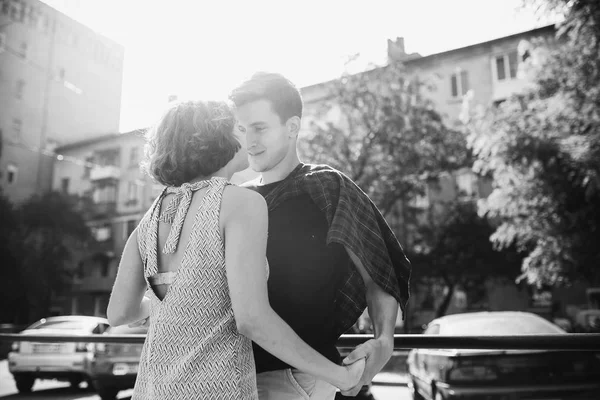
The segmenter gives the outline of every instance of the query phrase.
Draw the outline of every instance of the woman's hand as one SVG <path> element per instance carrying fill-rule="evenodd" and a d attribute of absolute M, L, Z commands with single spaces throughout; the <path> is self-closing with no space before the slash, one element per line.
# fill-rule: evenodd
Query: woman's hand
<path fill-rule="evenodd" d="M 342 384 L 338 388 L 342 391 L 346 391 L 356 386 L 360 381 L 364 372 L 366 364 L 366 358 L 362 358 L 351 364 L 345 365 L 343 367 L 345 370 L 345 378 Z"/>

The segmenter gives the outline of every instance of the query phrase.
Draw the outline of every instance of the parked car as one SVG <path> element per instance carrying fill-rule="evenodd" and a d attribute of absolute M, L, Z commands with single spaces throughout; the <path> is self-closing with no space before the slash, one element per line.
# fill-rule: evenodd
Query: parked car
<path fill-rule="evenodd" d="M 575 331 L 582 333 L 600 333 L 600 309 L 588 309 L 586 310 L 580 310 L 575 316 Z"/>
<path fill-rule="evenodd" d="M 95 343 L 95 357 L 89 361 L 89 372 L 92 383 L 102 400 L 114 400 L 120 390 L 133 388 L 136 380 L 143 343 Z M 146 334 L 148 327 L 139 327 L 131 328 L 125 325 L 124 326 L 112 327 L 105 332 L 105 335 L 117 335 Z"/>
<path fill-rule="evenodd" d="M 536 350 L 414 349 L 409 352 L 407 360 L 409 376 L 409 387 L 414 399 L 429 399 L 433 400 L 464 399 L 514 400 L 519 399 L 600 399 L 600 360 L 595 352 Z M 535 314 L 524 312 L 478 312 L 444 316 L 429 323 L 424 333 L 428 335 L 472 336 L 544 334 L 567 334 L 564 330 Z"/>
<path fill-rule="evenodd" d="M 54 379 L 68 381 L 73 386 L 77 386 L 84 380 L 89 380 L 89 373 L 87 369 L 88 362 L 94 357 L 94 345 L 87 343 L 43 343 L 23 341 L 13 343 L 12 350 L 8 356 L 8 362 L 9 370 L 15 380 L 17 388 L 21 393 L 27 393 L 31 391 L 36 379 Z M 66 334 L 85 335 L 102 333 L 110 327 L 106 318 L 83 316 L 55 316 L 41 319 L 20 332 L 24 335 L 35 335 L 39 334 L 61 336 Z"/>

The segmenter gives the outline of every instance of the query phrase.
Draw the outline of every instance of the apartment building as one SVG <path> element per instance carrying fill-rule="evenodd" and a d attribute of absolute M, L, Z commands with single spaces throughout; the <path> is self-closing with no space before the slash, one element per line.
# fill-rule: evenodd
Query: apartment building
<path fill-rule="evenodd" d="M 0 136 L 2 140 L 2 152 L 0 156 L 0 185 L 3 191 L 13 202 L 21 202 L 33 194 L 49 190 L 52 183 L 53 148 L 64 144 L 118 131 L 120 116 L 124 50 L 123 46 L 97 33 L 38 0 L 0 0 Z"/>
<path fill-rule="evenodd" d="M 404 38 L 388 39 L 388 64 L 402 62 L 406 69 L 407 74 L 427 83 L 428 89 L 422 93 L 428 97 L 449 127 L 459 127 L 465 95 L 471 96 L 471 107 L 491 107 L 528 87 L 531 82 L 523 68 L 529 56 L 526 43 L 538 38 L 553 39 L 555 34 L 554 24 L 529 31 L 422 57 L 416 53 L 407 54 L 404 47 Z M 492 192 L 492 181 L 477 176 L 469 167 L 454 171 L 448 171 L 436 179 L 425 182 L 425 194 L 409 200 L 407 204 L 399 203 L 386 219 L 403 245 L 412 250 L 419 244 L 419 226 L 435 224 L 446 211 L 448 203 L 461 198 L 471 202 L 473 198 L 485 198 Z M 549 307 L 537 308 L 529 291 L 510 282 L 489 281 L 486 285 L 488 310 L 527 310 L 542 313 L 548 312 Z M 327 91 L 327 82 L 302 88 L 306 119 L 305 130 L 310 129 L 310 120 L 317 118 L 323 118 L 339 125 L 341 111 L 334 107 L 324 114 L 322 108 L 324 101 L 334 101 Z M 409 316 L 409 325 L 416 327 L 428 322 L 434 317 L 435 302 L 443 299 L 443 284 L 433 289 L 429 287 L 417 290 L 411 304 L 419 311 Z M 465 293 L 457 289 L 447 313 L 463 312 L 468 305 Z M 404 216 L 407 209 L 417 222 L 410 223 Z M 435 299 L 430 308 L 423 305 L 427 297 Z M 571 290 L 568 294 L 556 293 L 555 299 L 574 295 Z"/>
<path fill-rule="evenodd" d="M 110 293 L 116 275 L 119 259 L 127 239 L 162 188 L 151 180 L 140 168 L 144 145 L 143 130 L 117 134 L 110 134 L 69 144 L 56 149 L 54 169 L 53 189 L 78 198 L 84 217 L 92 231 L 95 241 L 80 261 L 78 272 L 74 278 L 72 294 L 68 298 L 68 304 L 62 304 L 62 313 L 97 315 L 104 315 Z"/>
<path fill-rule="evenodd" d="M 414 76 L 427 83 L 429 87 L 423 94 L 429 98 L 448 126 L 459 126 L 464 97 L 471 91 L 471 107 L 489 107 L 501 102 L 513 94 L 525 89 L 530 82 L 522 70 L 525 61 L 529 55 L 524 50 L 523 41 L 531 41 L 538 38 L 553 38 L 555 33 L 554 24 L 489 41 L 426 56 L 421 56 L 417 53 L 406 54 L 403 37 L 388 41 L 388 63 L 402 62 L 406 68 L 407 74 Z M 491 191 L 491 182 L 480 179 L 468 167 L 455 171 L 449 171 L 434 182 L 427 184 L 425 195 L 411 200 L 411 206 L 425 210 L 432 214 L 442 213 L 443 204 L 454 199 L 461 194 L 483 198 L 487 197 Z M 321 109 L 324 100 L 330 99 L 326 82 L 301 88 L 305 106 L 306 122 L 303 129 L 310 129 L 310 120 L 321 114 Z M 395 221 L 398 217 L 393 217 L 391 223 L 399 227 L 397 233 L 404 243 L 411 243 L 411 228 L 400 221 Z M 340 119 L 340 110 L 333 108 L 324 117 L 337 124 Z M 400 204 L 398 214 L 402 215 Z"/>

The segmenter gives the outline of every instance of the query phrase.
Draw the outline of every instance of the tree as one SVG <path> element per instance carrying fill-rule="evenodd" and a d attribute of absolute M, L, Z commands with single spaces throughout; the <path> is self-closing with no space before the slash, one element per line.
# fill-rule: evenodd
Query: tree
<path fill-rule="evenodd" d="M 313 112 L 309 136 L 301 142 L 301 155 L 312 162 L 328 164 L 344 172 L 360 186 L 378 206 L 384 215 L 389 214 L 401 200 L 407 201 L 424 192 L 424 176 L 434 177 L 441 172 L 464 166 L 468 158 L 466 143 L 463 134 L 446 127 L 441 117 L 422 93 L 426 85 L 416 77 L 409 77 L 401 63 L 394 64 L 353 75 L 346 75 L 325 85 L 325 98 Z M 327 121 L 327 115 L 337 115 L 336 119 Z"/>
<path fill-rule="evenodd" d="M 19 225 L 17 210 L 7 197 L 0 190 L 0 227 L 0 260 L 0 282 L 3 282 L 3 288 L 0 294 L 0 322 L 14 322 L 23 309 L 24 301 L 21 295 L 21 283 L 19 275 L 20 269 L 19 250 L 16 245 L 15 240 Z"/>
<path fill-rule="evenodd" d="M 441 280 L 445 287 L 444 297 L 437 307 L 436 312 L 436 317 L 440 317 L 446 314 L 448 307 L 456 289 L 461 288 L 466 291 L 470 299 L 485 297 L 484 284 L 487 279 L 494 278 L 508 278 L 513 280 L 519 275 L 520 257 L 514 249 L 506 249 L 499 251 L 495 249 L 489 239 L 494 229 L 488 221 L 478 215 L 476 202 L 460 200 L 449 205 L 444 216 L 438 225 L 429 228 L 428 248 L 426 252 L 410 255 L 419 264 L 419 268 L 415 270 L 415 279 L 419 281 Z"/>
<path fill-rule="evenodd" d="M 47 193 L 43 195 L 32 197 L 16 208 L 3 199 L 0 203 L 0 210 L 10 218 L 10 229 L 2 231 L 2 235 L 6 231 L 6 240 L 9 249 L 3 249 L 11 258 L 10 265 L 3 262 L 3 275 L 8 277 L 5 295 L 7 303 L 15 306 L 10 315 L 2 316 L 11 322 L 26 323 L 48 315 L 53 294 L 58 294 L 67 289 L 73 269 L 73 255 L 84 248 L 91 235 L 88 228 L 70 198 L 58 193 Z"/>
<path fill-rule="evenodd" d="M 491 196 L 481 204 L 480 212 L 501 222 L 490 239 L 499 247 L 516 246 L 527 254 L 522 263 L 523 276 L 531 283 L 557 285 L 583 278 L 592 283 L 600 283 L 600 167 L 600 2 L 593 0 L 554 0 L 544 3 L 551 9 L 564 11 L 565 19 L 557 33 L 557 40 L 553 43 L 546 43 L 543 52 L 540 43 L 523 44 L 521 56 L 530 56 L 525 63 L 534 79 L 531 87 L 524 92 L 510 98 L 496 108 L 483 113 L 474 113 L 468 124 L 470 129 L 469 144 L 476 157 L 475 170 L 493 175 L 495 188 Z"/>

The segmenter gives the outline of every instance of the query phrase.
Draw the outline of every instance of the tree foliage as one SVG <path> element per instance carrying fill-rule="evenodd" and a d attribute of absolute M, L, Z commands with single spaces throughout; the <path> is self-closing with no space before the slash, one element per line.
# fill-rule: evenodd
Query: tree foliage
<path fill-rule="evenodd" d="M 531 56 L 525 62 L 525 72 L 533 77 L 533 84 L 524 92 L 513 96 L 498 107 L 472 116 L 470 127 L 469 143 L 476 157 L 475 167 L 479 172 L 493 174 L 495 187 L 491 196 L 480 204 L 480 212 L 500 222 L 492 237 L 493 242 L 500 247 L 515 245 L 527 254 L 522 263 L 523 276 L 532 284 L 562 284 L 577 278 L 583 278 L 591 282 L 600 283 L 600 155 L 600 2 L 593 0 L 568 1 L 554 0 L 545 3 L 549 8 L 565 10 L 565 21 L 559 26 L 556 42 L 534 42 L 520 46 Z"/>
<path fill-rule="evenodd" d="M 433 106 L 422 94 L 425 83 L 407 74 L 401 62 L 353 75 L 347 75 L 324 85 L 325 98 L 316 106 L 308 104 L 306 108 L 312 112 L 314 121 L 310 127 L 308 137 L 301 141 L 301 155 L 311 162 L 328 164 L 344 172 L 360 186 L 380 208 L 385 215 L 391 211 L 399 200 L 412 198 L 424 190 L 424 176 L 430 176 L 465 165 L 467 158 L 466 142 L 463 135 L 446 127 L 442 119 Z"/>
<path fill-rule="evenodd" d="M 91 236 L 88 227 L 70 199 L 58 193 L 48 193 L 32 197 L 16 208 L 3 196 L 0 202 L 0 211 L 3 217 L 2 241 L 4 245 L 1 251 L 9 257 L 2 259 L 10 262 L 3 262 L 0 273 L 6 280 L 8 288 L 3 294 L 3 304 L 12 305 L 3 309 L 2 319 L 12 322 L 25 323 L 48 315 L 53 294 L 59 294 L 67 288 L 73 271 L 73 255 L 84 248 Z"/>
<path fill-rule="evenodd" d="M 513 280 L 519 275 L 520 257 L 514 249 L 496 250 L 489 239 L 494 230 L 493 226 L 485 219 L 478 215 L 475 201 L 458 200 L 449 204 L 447 209 L 440 221 L 433 226 L 429 227 L 429 250 L 425 253 L 411 255 L 415 262 L 419 264 L 419 268 L 415 269 L 416 279 L 420 281 L 433 279 L 442 282 L 446 289 L 444 298 L 439 304 L 436 311 L 436 318 L 445 315 L 455 290 L 460 288 L 466 291 L 472 304 L 477 296 L 482 300 L 486 296 L 482 291 L 486 279 L 497 278 L 506 278 Z"/>

